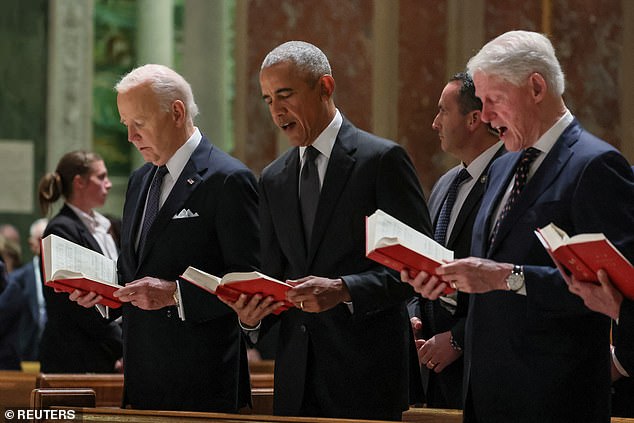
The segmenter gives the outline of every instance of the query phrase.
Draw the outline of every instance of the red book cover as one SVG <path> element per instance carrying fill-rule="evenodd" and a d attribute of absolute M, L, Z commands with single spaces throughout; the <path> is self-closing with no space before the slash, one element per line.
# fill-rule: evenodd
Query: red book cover
<path fill-rule="evenodd" d="M 537 230 L 538 236 L 561 271 L 562 266 L 578 280 L 593 282 L 597 281 L 596 273 L 601 269 L 605 270 L 615 287 L 625 296 L 630 299 L 634 299 L 634 280 L 632 276 L 634 269 L 632 265 L 603 234 L 582 234 L 570 237 L 562 230 L 552 223 L 545 227 Z"/>
<path fill-rule="evenodd" d="M 71 293 L 76 289 L 86 292 L 94 292 L 102 296 L 104 298 L 98 303 L 113 308 L 120 308 L 122 302 L 112 294 L 121 287 L 81 277 L 79 278 L 68 278 L 51 280 L 45 282 L 45 285 L 52 287 L 65 292 Z"/>
<path fill-rule="evenodd" d="M 185 280 L 213 294 L 235 303 L 241 294 L 245 294 L 250 297 L 256 294 L 260 294 L 264 297 L 271 296 L 277 301 L 281 301 L 285 303 L 272 313 L 278 314 L 294 306 L 294 304 L 286 300 L 286 292 L 293 287 L 286 283 L 257 272 L 237 272 L 229 273 L 222 278 L 212 275 L 190 266 L 186 270 L 181 276 Z"/>
<path fill-rule="evenodd" d="M 421 270 L 434 275 L 437 268 L 446 260 L 453 260 L 453 252 L 447 249 L 432 239 L 394 218 L 381 210 L 377 210 L 374 214 L 366 218 L 366 256 L 371 259 L 385 266 L 400 272 L 404 269 L 408 269 L 410 277 L 415 277 Z M 450 294 L 456 290 L 448 286 L 443 293 Z"/>
<path fill-rule="evenodd" d="M 121 287 L 117 283 L 116 263 L 109 258 L 97 252 L 55 235 L 49 235 L 41 240 L 41 252 L 43 279 L 46 286 L 49 286 L 61 291 L 71 293 L 76 289 L 86 292 L 95 292 L 104 298 L 98 303 L 113 308 L 121 307 L 121 301 L 112 294 Z"/>

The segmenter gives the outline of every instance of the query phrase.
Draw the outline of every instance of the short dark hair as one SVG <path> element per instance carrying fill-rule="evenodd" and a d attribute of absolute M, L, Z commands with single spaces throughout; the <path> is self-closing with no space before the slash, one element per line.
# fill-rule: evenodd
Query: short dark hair
<path fill-rule="evenodd" d="M 455 74 L 450 78 L 449 82 L 459 81 L 461 84 L 458 94 L 458 103 L 460 108 L 460 112 L 464 115 L 474 110 L 482 111 L 482 103 L 475 93 L 475 86 L 471 77 L 465 72 L 460 72 Z"/>

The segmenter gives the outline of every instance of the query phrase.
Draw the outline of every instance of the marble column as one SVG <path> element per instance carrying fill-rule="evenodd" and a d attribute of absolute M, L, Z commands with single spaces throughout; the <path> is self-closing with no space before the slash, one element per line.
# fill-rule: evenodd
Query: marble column
<path fill-rule="evenodd" d="M 48 73 L 47 128 L 46 142 L 47 146 L 47 170 L 54 169 L 61 156 L 69 151 L 79 149 L 92 150 L 92 86 L 93 64 L 93 34 L 94 28 L 93 11 L 94 5 L 93 1 L 79 0 L 50 0 L 49 5 L 49 40 Z"/>

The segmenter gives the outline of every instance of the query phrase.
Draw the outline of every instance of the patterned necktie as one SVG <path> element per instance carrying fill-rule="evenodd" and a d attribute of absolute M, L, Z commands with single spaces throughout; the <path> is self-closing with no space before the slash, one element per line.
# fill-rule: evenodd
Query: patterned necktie
<path fill-rule="evenodd" d="M 320 153 L 313 145 L 306 147 L 304 163 L 300 175 L 300 204 L 306 243 L 307 248 L 310 244 L 310 239 L 319 199 L 320 189 L 319 176 L 315 160 Z"/>
<path fill-rule="evenodd" d="M 141 235 L 139 239 L 138 249 L 139 256 L 140 256 L 144 246 L 146 238 L 150 228 L 158 215 L 159 209 L 159 203 L 161 191 L 161 185 L 164 177 L 168 172 L 168 168 L 164 165 L 159 167 L 156 171 L 150 186 L 147 200 Z"/>
<path fill-rule="evenodd" d="M 463 182 L 471 177 L 466 168 L 462 168 L 452 181 L 447 193 L 446 198 L 441 209 L 436 225 L 434 236 L 434 239 L 440 244 L 445 245 L 451 214 L 456 200 L 459 187 Z"/>
<path fill-rule="evenodd" d="M 540 150 L 530 147 L 523 152 L 516 169 L 513 187 L 505 205 L 502 210 L 491 234 L 489 245 L 493 245 L 501 222 L 506 216 L 513 205 L 517 200 L 526 184 L 530 166 L 540 153 Z"/>

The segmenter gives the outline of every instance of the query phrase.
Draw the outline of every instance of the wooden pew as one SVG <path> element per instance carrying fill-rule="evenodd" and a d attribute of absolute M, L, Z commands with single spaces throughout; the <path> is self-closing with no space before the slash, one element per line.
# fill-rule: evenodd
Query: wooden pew
<path fill-rule="evenodd" d="M 114 409 L 104 408 L 73 408 L 76 420 L 84 422 L 95 422 L 126 423 L 130 422 L 141 423 L 198 423 L 203 422 L 226 423 L 379 423 L 382 421 L 372 420 L 310 418 L 252 415 L 246 415 L 215 413 L 160 411 Z M 49 421 L 55 423 L 55 419 Z"/>
<path fill-rule="evenodd" d="M 36 381 L 37 375 L 32 373 L 26 373 L 19 371 L 0 371 L 0 408 L 3 413 L 5 408 L 27 408 L 30 403 L 30 393 L 36 386 Z"/>
<path fill-rule="evenodd" d="M 274 374 L 274 360 L 259 360 L 257 361 L 250 361 L 249 364 L 250 374 L 259 374 L 263 373 L 268 374 Z"/>
<path fill-rule="evenodd" d="M 94 408 L 96 405 L 96 395 L 94 390 L 82 388 L 77 389 L 69 388 L 63 388 L 59 389 L 53 388 L 35 388 L 31 393 L 30 408 L 35 409 L 48 409 L 53 406 L 86 407 L 90 407 Z"/>
<path fill-rule="evenodd" d="M 96 407 L 114 407 L 118 408 L 121 406 L 123 391 L 123 375 L 119 374 L 40 374 L 37 378 L 36 383 L 26 387 L 23 391 L 21 406 L 28 407 L 30 391 L 35 388 L 86 388 L 93 389 L 96 394 Z M 253 409 L 249 410 L 252 414 L 259 414 L 270 415 L 273 411 L 273 374 L 260 373 L 251 375 Z"/>
<path fill-rule="evenodd" d="M 403 422 L 414 423 L 433 423 L 437 422 L 448 423 L 462 423 L 462 410 L 456 410 L 438 409 L 430 408 L 411 408 L 403 413 Z"/>
<path fill-rule="evenodd" d="M 245 415 L 213 413 L 166 411 L 135 410 L 104 408 L 82 408 L 52 407 L 58 410 L 72 410 L 75 415 L 75 420 L 85 422 L 95 422 L 126 423 L 130 422 L 141 423 L 195 423 L 204 422 L 227 423 L 380 423 L 381 421 L 374 420 L 342 419 L 310 418 L 252 415 Z M 403 421 L 409 422 L 432 423 L 453 423 L 461 420 L 461 412 L 457 410 L 447 410 L 424 408 L 411 409 L 404 413 Z M 612 418 L 610 423 L 634 423 L 634 419 L 620 418 Z M 43 420 L 44 422 L 54 423 L 60 420 Z"/>
<path fill-rule="evenodd" d="M 37 388 L 83 388 L 94 389 L 96 396 L 96 406 L 101 407 L 120 407 L 122 402 L 123 390 L 123 374 L 47 374 L 41 373 L 37 378 Z"/>

